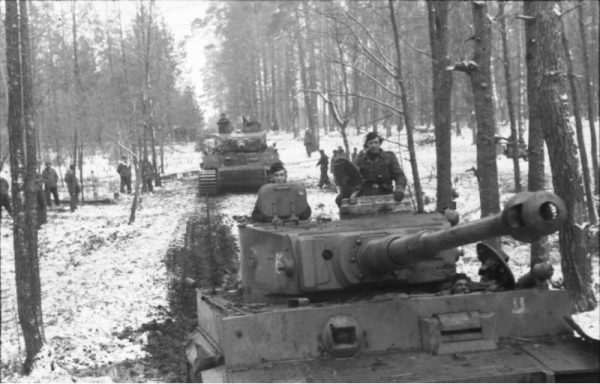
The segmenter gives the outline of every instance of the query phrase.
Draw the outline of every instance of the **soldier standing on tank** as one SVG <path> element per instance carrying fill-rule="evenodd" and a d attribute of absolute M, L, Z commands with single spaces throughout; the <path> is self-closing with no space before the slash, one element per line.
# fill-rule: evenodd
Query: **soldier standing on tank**
<path fill-rule="evenodd" d="M 67 185 L 68 190 L 70 197 L 70 211 L 73 212 L 77 209 L 78 201 L 78 196 L 80 189 L 79 183 L 75 173 L 75 165 L 71 164 L 68 171 L 66 173 L 64 179 Z"/>
<path fill-rule="evenodd" d="M 230 134 L 233 130 L 232 126 L 231 121 L 227 118 L 225 113 L 221 113 L 219 120 L 217 122 L 218 130 L 219 134 Z"/>
<path fill-rule="evenodd" d="M 120 192 L 125 194 L 125 187 L 129 195 L 131 192 L 131 166 L 128 162 L 127 156 L 122 156 L 122 160 L 119 164 L 117 168 L 117 172 L 120 176 Z"/>
<path fill-rule="evenodd" d="M 318 185 L 319 188 L 322 188 L 324 186 L 330 186 L 331 183 L 328 176 L 329 159 L 324 150 L 320 149 L 319 151 L 321 156 L 319 160 L 316 165 L 316 166 L 320 166 L 320 179 Z"/>
<path fill-rule="evenodd" d="M 407 180 L 394 152 L 384 151 L 380 147 L 383 140 L 376 132 L 370 132 L 365 136 L 364 145 L 364 150 L 356 158 L 356 164 L 362 176 L 364 181 L 360 189 L 354 192 L 352 196 L 365 196 L 374 195 L 393 194 L 396 201 L 401 201 L 404 196 Z"/>
<path fill-rule="evenodd" d="M 47 206 L 51 206 L 51 196 L 53 196 L 55 205 L 58 206 L 60 205 L 57 189 L 58 180 L 58 176 L 56 172 L 52 167 L 50 162 L 46 162 L 46 167 L 42 172 L 41 176 L 43 180 L 45 196 Z"/>
<path fill-rule="evenodd" d="M 355 163 L 356 159 L 358 154 L 356 146 L 355 148 L 354 146 L 353 151 L 351 155 L 351 159 L 352 163 Z"/>
<path fill-rule="evenodd" d="M 304 145 L 306 149 L 307 155 L 309 158 L 311 157 L 312 149 L 314 145 L 314 139 L 312 133 L 309 129 L 306 129 L 304 137 Z"/>

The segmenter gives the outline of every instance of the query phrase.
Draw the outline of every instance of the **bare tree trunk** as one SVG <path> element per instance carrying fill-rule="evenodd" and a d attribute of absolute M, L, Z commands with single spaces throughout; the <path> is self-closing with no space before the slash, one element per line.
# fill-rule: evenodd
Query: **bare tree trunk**
<path fill-rule="evenodd" d="M 498 176 L 496 160 L 495 139 L 496 125 L 494 111 L 494 99 L 493 95 L 491 69 L 492 35 L 491 20 L 487 12 L 487 2 L 471 2 L 472 7 L 474 30 L 474 54 L 472 60 L 455 65 L 454 69 L 467 73 L 471 81 L 477 126 L 477 164 L 481 210 L 481 216 L 485 217 L 500 211 L 499 199 Z M 489 243 L 500 249 L 499 238 L 489 239 Z"/>
<path fill-rule="evenodd" d="M 559 243 L 561 254 L 561 264 L 565 285 L 573 300 L 578 311 L 592 310 L 597 305 L 592 286 L 593 282 L 591 264 L 580 228 L 582 223 L 585 210 L 583 198 L 583 193 L 573 137 L 569 124 L 567 107 L 563 100 L 563 96 L 566 92 L 564 69 L 562 67 L 560 28 L 559 16 L 555 12 L 555 2 L 534 1 L 524 3 L 524 14 L 531 18 L 526 21 L 528 72 L 532 86 L 529 91 L 530 110 L 535 108 L 540 119 L 540 124 L 544 129 L 544 136 L 549 152 L 554 190 L 565 202 L 567 209 L 567 222 L 559 232 Z"/>
<path fill-rule="evenodd" d="M 12 186 L 14 249 L 18 308 L 19 318 L 25 342 L 26 358 L 23 369 L 26 374 L 30 373 L 34 359 L 45 342 L 41 304 L 41 288 L 37 247 L 37 214 L 35 209 L 37 200 L 35 173 L 36 169 L 35 134 L 33 127 L 33 112 L 32 79 L 30 57 L 27 5 L 25 1 L 9 1 L 5 3 L 6 15 L 6 46 L 7 62 L 9 114 L 8 122 Z"/>
<path fill-rule="evenodd" d="M 535 105 L 538 100 L 535 96 L 537 89 L 533 80 L 540 77 L 538 65 L 530 65 L 531 58 L 538 55 L 539 45 L 536 40 L 536 37 L 532 35 L 532 31 L 526 23 L 525 33 L 526 41 L 527 91 L 529 126 L 528 133 L 528 191 L 538 191 L 546 189 L 545 174 L 545 160 L 544 137 L 542 126 L 542 118 L 539 114 L 539 108 Z M 543 238 L 531 244 L 530 264 L 532 266 L 542 261 L 548 260 L 549 247 L 548 238 L 543 236 Z"/>
<path fill-rule="evenodd" d="M 81 198 L 82 202 L 85 201 L 84 196 L 84 190 L 83 167 L 83 143 L 79 143 L 78 154 L 78 158 L 77 162 L 79 170 L 80 178 L 81 194 Z"/>
<path fill-rule="evenodd" d="M 436 195 L 438 212 L 446 207 L 452 206 L 451 152 L 451 119 L 452 73 L 446 69 L 450 65 L 448 47 L 449 34 L 448 27 L 448 17 L 449 3 L 445 1 L 437 1 L 427 0 L 429 23 L 429 35 L 432 55 L 433 91 L 434 116 L 437 176 L 437 188 Z"/>
<path fill-rule="evenodd" d="M 77 166 L 77 158 L 79 137 L 78 136 L 79 131 L 78 127 L 80 116 L 80 99 L 82 95 L 82 86 L 80 74 L 80 69 L 78 57 L 78 46 L 76 14 L 76 2 L 72 2 L 72 25 L 73 47 L 73 64 L 75 85 L 74 98 L 74 110 L 75 118 L 73 122 L 73 128 L 74 132 L 73 141 L 73 165 Z"/>
<path fill-rule="evenodd" d="M 591 142 L 592 167 L 594 178 L 594 193 L 599 195 L 600 187 L 599 181 L 600 179 L 598 157 L 598 149 L 597 134 L 594 121 L 594 104 L 592 86 L 592 76 L 590 70 L 587 42 L 587 35 L 584 26 L 584 4 L 583 0 L 579 0 L 578 19 L 579 29 L 582 47 L 582 59 L 584 64 L 587 102 L 587 109 L 590 132 Z"/>
<path fill-rule="evenodd" d="M 296 8 L 296 19 L 297 23 L 296 28 L 296 33 L 298 48 L 298 53 L 301 79 L 303 90 L 305 109 L 308 127 L 313 134 L 314 144 L 318 147 L 319 139 L 319 135 L 318 128 L 314 121 L 314 116 L 316 115 L 313 110 L 314 106 L 310 94 L 310 80 L 311 82 L 310 74 L 307 70 L 307 65 L 305 60 L 308 47 L 305 47 L 305 36 L 303 35 L 303 31 L 301 27 L 301 20 L 300 13 Z"/>
<path fill-rule="evenodd" d="M 510 123 L 511 135 L 507 145 L 509 152 L 512 156 L 514 171 L 515 192 L 521 192 L 522 189 L 521 184 L 519 157 L 519 148 L 518 146 L 519 140 L 515 118 L 515 113 L 513 101 L 512 82 L 508 49 L 508 44 L 506 24 L 506 20 L 504 13 L 505 0 L 503 0 L 498 3 L 499 8 L 498 17 L 500 20 L 501 29 L 500 30 L 502 42 L 503 58 L 503 63 L 506 87 L 506 98 Z"/>
<path fill-rule="evenodd" d="M 520 24 L 517 27 L 518 32 L 517 39 L 517 64 L 518 72 L 517 70 L 518 81 L 517 85 L 518 89 L 517 96 L 517 123 L 518 139 L 519 143 L 523 141 L 524 109 L 523 94 L 524 92 L 523 87 L 522 60 L 522 29 Z"/>
<path fill-rule="evenodd" d="M 588 218 L 591 224 L 595 225 L 598 220 L 594 204 L 591 178 L 589 172 L 589 168 L 587 154 L 579 105 L 580 105 L 578 93 L 570 50 L 563 19 L 560 19 L 561 27 L 561 38 L 567 65 L 569 83 L 571 91 L 573 114 L 575 119 L 577 139 L 584 183 L 584 188 L 588 213 Z"/>
<path fill-rule="evenodd" d="M 413 109 L 405 85 L 402 73 L 402 58 L 399 41 L 399 37 L 393 5 L 393 0 L 388 0 L 390 15 L 394 36 L 394 42 L 396 53 L 396 80 L 401 92 L 401 96 L 404 120 L 406 125 L 407 141 L 410 158 L 411 167 L 413 175 L 413 180 L 417 205 L 417 212 L 424 212 L 423 196 L 418 169 L 418 161 L 417 161 L 413 135 L 414 130 Z M 451 206 L 447 206 L 443 208 L 451 208 Z"/>

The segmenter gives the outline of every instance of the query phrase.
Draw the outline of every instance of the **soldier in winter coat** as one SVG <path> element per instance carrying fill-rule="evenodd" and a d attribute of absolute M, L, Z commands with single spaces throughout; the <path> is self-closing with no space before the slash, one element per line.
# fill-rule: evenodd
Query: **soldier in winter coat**
<path fill-rule="evenodd" d="M 73 212 L 77 209 L 78 201 L 78 195 L 80 191 L 80 186 L 77 178 L 75 172 L 75 165 L 71 164 L 69 169 L 65 175 L 64 180 L 67 184 L 68 190 L 70 197 L 70 211 Z"/>
<path fill-rule="evenodd" d="M 151 162 L 147 160 L 145 160 L 143 164 L 143 168 L 142 169 L 144 185 L 143 186 L 143 191 L 146 191 L 153 192 L 154 167 L 153 166 Z"/>
<path fill-rule="evenodd" d="M 313 152 L 314 140 L 312 133 L 309 129 L 306 129 L 304 139 L 304 145 L 306 149 L 307 155 L 309 157 L 311 157 L 311 153 Z"/>
<path fill-rule="evenodd" d="M 51 198 L 53 195 L 55 205 L 57 206 L 61 204 L 58 195 L 57 188 L 58 180 L 58 176 L 56 172 L 52 167 L 50 162 L 46 162 L 46 166 L 41 175 L 43 182 L 45 195 L 47 206 L 52 206 Z"/>
<path fill-rule="evenodd" d="M 119 164 L 117 168 L 117 172 L 120 176 L 120 192 L 125 194 L 125 188 L 127 189 L 127 193 L 131 194 L 131 165 L 129 164 L 126 156 L 122 156 L 122 160 Z"/>
<path fill-rule="evenodd" d="M 321 156 L 319 160 L 316 165 L 316 166 L 320 166 L 320 179 L 318 185 L 320 189 L 324 186 L 329 186 L 331 183 L 329 179 L 328 174 L 329 159 L 327 155 L 325 154 L 324 150 L 320 149 L 319 151 Z"/>
<path fill-rule="evenodd" d="M 396 201 L 400 201 L 403 199 L 407 181 L 404 173 L 400 166 L 395 154 L 393 152 L 383 151 L 380 146 L 383 139 L 375 132 L 371 132 L 366 135 L 364 143 L 364 151 L 358 154 L 355 164 L 358 168 L 364 180 L 363 185 L 356 195 L 362 195 L 367 196 L 372 195 L 393 194 Z"/>

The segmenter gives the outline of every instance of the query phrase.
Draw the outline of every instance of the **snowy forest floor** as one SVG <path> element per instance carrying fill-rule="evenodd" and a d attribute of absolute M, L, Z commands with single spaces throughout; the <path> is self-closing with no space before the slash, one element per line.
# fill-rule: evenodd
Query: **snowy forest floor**
<path fill-rule="evenodd" d="M 173 306 L 173 288 L 176 284 L 172 263 L 182 242 L 187 218 L 201 206 L 196 196 L 196 179 L 166 181 L 155 193 L 144 194 L 134 224 L 128 224 L 132 195 L 123 195 L 112 205 L 84 205 L 72 214 L 65 205 L 48 211 L 48 223 L 39 231 L 39 251 L 45 338 L 52 356 L 45 360 L 56 362 L 52 367 L 41 362 L 30 377 L 20 376 L 19 369 L 24 357 L 24 346 L 17 321 L 12 242 L 12 220 L 3 218 L 0 235 L 2 297 L 1 382 L 112 382 L 185 382 L 185 358 L 182 341 L 193 324 Z M 317 166 L 318 152 L 307 158 L 301 139 L 294 140 L 290 134 L 269 135 L 269 143 L 275 142 L 288 171 L 290 181 L 301 181 L 306 184 L 313 215 L 326 214 L 337 220 L 334 189 L 318 189 L 319 170 Z M 468 169 L 476 165 L 475 147 L 469 136 L 453 138 L 453 164 L 454 186 L 458 193 L 457 208 L 463 222 L 479 218 L 477 180 Z M 431 201 L 426 207 L 427 212 L 435 209 L 435 149 L 429 135 L 419 133 L 417 137 L 419 169 L 424 191 Z M 193 144 L 173 146 L 166 154 L 166 173 L 194 171 L 201 160 Z M 236 217 L 250 214 L 256 198 L 255 194 L 228 194 L 216 199 L 218 209 L 234 227 Z M 529 263 L 529 246 L 503 237 L 503 248 L 510 257 L 509 265 L 517 279 L 527 271 Z M 498 156 L 499 183 L 502 205 L 514 194 L 512 160 Z M 94 167 L 110 197 L 117 185 L 115 167 L 102 158 Z M 476 280 L 479 266 L 473 246 L 465 246 L 465 255 L 458 263 L 458 269 Z M 575 316 L 586 332 L 599 339 L 599 309 Z M 329 156 L 342 142 L 339 133 L 330 133 L 321 137 L 321 146 Z M 554 282 L 562 278 L 556 235 L 553 235 L 550 259 L 555 269 Z M 600 276 L 597 252 L 592 258 L 594 270 L 594 291 L 598 297 Z M 412 181 L 407 152 L 403 147 L 400 156 L 407 178 Z M 383 149 L 398 151 L 397 141 L 406 142 L 392 136 Z M 355 136 L 351 132 L 350 147 L 362 148 L 362 135 Z M 525 181 L 527 163 L 520 161 Z M 552 182 L 548 176 L 548 190 Z"/>

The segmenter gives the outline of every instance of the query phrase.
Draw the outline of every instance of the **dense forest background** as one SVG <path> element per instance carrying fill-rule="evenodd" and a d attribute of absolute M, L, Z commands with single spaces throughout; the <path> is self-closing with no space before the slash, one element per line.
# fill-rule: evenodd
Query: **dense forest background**
<path fill-rule="evenodd" d="M 43 343 L 36 218 L 36 174 L 47 160 L 63 171 L 69 164 L 77 165 L 81 181 L 92 156 L 100 156 L 115 164 L 122 154 L 132 158 L 138 180 L 132 212 L 134 218 L 140 176 L 163 173 L 164 147 L 179 141 L 195 141 L 214 129 L 218 113 L 225 112 L 238 124 L 243 117 L 254 118 L 270 130 L 292 132 L 299 145 L 306 130 L 312 132 L 317 149 L 321 136 L 336 130 L 349 153 L 348 130 L 355 135 L 377 129 L 387 137 L 402 131 L 410 163 L 405 170 L 414 189 L 417 211 L 424 211 L 419 171 L 419 149 L 412 135 L 417 131 L 435 143 L 436 210 L 442 211 L 452 205 L 453 183 L 451 160 L 453 135 L 471 135 L 477 159 L 472 171 L 478 182 L 481 217 L 501 210 L 496 159 L 500 146 L 514 162 L 514 191 L 551 189 L 565 201 L 569 219 L 558 235 L 565 289 L 571 293 L 579 312 L 595 308 L 588 243 L 589 228 L 597 228 L 598 154 L 599 2 L 589 0 L 565 1 L 237 1 L 207 2 L 206 10 L 189 25 L 190 34 L 204 36 L 206 44 L 195 47 L 206 57 L 201 79 L 185 80 L 181 68 L 186 59 L 184 45 L 176 41 L 157 4 L 160 0 L 138 0 L 134 2 L 96 1 L 4 1 L 0 16 L 4 23 L 0 44 L 0 161 L 10 163 L 15 259 L 19 300 L 19 314 L 27 347 L 27 368 Z M 544 260 L 546 242 L 532 246 L 531 266 Z M 510 134 L 502 136 L 500 127 L 510 125 Z M 151 171 L 138 165 L 144 160 L 152 164 Z M 544 173 L 549 158 L 551 179 Z M 123 8 L 134 9 L 126 17 Z"/>
<path fill-rule="evenodd" d="M 62 166 L 74 163 L 75 151 L 85 157 L 100 153 L 109 154 L 114 161 L 120 155 L 139 147 L 143 138 L 149 142 L 151 136 L 155 138 L 157 148 L 168 141 L 193 139 L 203 124 L 203 117 L 192 85 L 184 83 L 181 78 L 181 64 L 186 54 L 175 41 L 171 30 L 157 13 L 152 2 L 136 2 L 133 20 L 130 12 L 123 13 L 119 2 L 53 1 L 31 1 L 29 5 L 29 16 L 31 59 L 34 93 L 35 119 L 34 123 L 37 139 L 37 154 L 39 166 L 48 161 Z M 0 153 L 4 161 L 8 153 L 7 110 L 8 102 L 6 56 L 1 54 L 0 74 L 3 85 L 0 89 Z M 6 53 L 4 27 L 1 33 L 0 50 Z M 0 17 L 4 21 L 4 13 Z"/>

